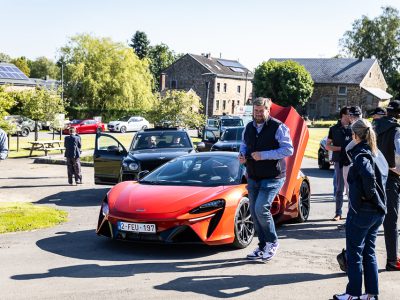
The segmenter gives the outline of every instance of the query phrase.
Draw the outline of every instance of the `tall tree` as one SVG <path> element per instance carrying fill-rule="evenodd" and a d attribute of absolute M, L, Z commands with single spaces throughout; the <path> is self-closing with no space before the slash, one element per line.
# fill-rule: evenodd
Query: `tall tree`
<path fill-rule="evenodd" d="M 176 56 L 174 52 L 165 44 L 162 43 L 157 45 L 150 47 L 149 55 L 150 63 L 150 70 L 154 78 L 154 90 L 157 91 L 159 90 L 159 82 L 161 71 L 168 67 L 170 65 L 176 60 Z"/>
<path fill-rule="evenodd" d="M 28 61 L 25 56 L 21 56 L 21 57 L 13 59 L 10 62 L 20 69 L 28 78 L 30 75 L 30 70 Z"/>
<path fill-rule="evenodd" d="M 35 78 L 41 78 L 45 79 L 47 76 L 53 79 L 60 79 L 60 70 L 58 66 L 51 60 L 45 57 L 38 57 L 37 59 L 33 61 L 29 61 L 30 73 L 30 77 Z"/>
<path fill-rule="evenodd" d="M 193 128 L 198 127 L 204 122 L 204 115 L 198 113 L 202 106 L 199 95 L 195 94 L 197 93 L 173 90 L 167 92 L 165 96 L 159 96 L 156 102 L 154 109 L 149 112 L 149 120 L 154 123 L 170 122 L 174 126 L 180 126 Z"/>
<path fill-rule="evenodd" d="M 0 62 L 7 62 L 7 63 L 11 61 L 11 57 L 8 55 L 4 53 L 0 52 Z"/>
<path fill-rule="evenodd" d="M 139 58 L 139 59 L 143 59 L 147 57 L 149 52 L 149 48 L 150 42 L 147 37 L 146 33 L 141 31 L 137 31 L 131 39 L 131 43 L 129 44 L 133 49 L 136 54 Z"/>
<path fill-rule="evenodd" d="M 307 70 L 301 65 L 293 61 L 288 60 L 280 62 L 274 61 L 263 62 L 255 70 L 253 85 L 255 95 L 270 98 L 275 102 L 283 106 L 293 106 L 295 107 L 299 105 L 304 106 L 312 95 L 313 91 L 313 81 L 311 76 Z"/>
<path fill-rule="evenodd" d="M 349 55 L 359 58 L 370 58 L 375 57 L 378 61 L 391 89 L 391 92 L 398 92 L 394 87 L 399 85 L 396 78 L 400 78 L 398 74 L 400 63 L 400 22 L 399 11 L 393 7 L 387 6 L 382 8 L 382 15 L 371 19 L 366 16 L 362 16 L 361 18 L 354 21 L 352 25 L 352 30 L 346 31 L 339 43 L 340 43 L 343 52 Z"/>
<path fill-rule="evenodd" d="M 136 109 L 145 111 L 151 108 L 153 104 L 153 96 L 151 90 L 152 77 L 149 71 L 147 60 L 140 60 L 134 53 L 132 49 L 121 44 L 112 42 L 109 38 L 96 38 L 90 35 L 83 34 L 72 37 L 68 44 L 61 49 L 61 59 L 64 64 L 64 95 L 70 102 L 72 106 L 101 111 L 112 109 Z"/>

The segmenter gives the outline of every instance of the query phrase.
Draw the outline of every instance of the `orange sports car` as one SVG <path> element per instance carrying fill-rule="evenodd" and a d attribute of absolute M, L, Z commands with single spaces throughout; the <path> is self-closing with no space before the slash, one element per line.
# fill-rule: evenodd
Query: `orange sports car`
<path fill-rule="evenodd" d="M 249 209 L 249 201 L 247 196 L 245 167 L 239 163 L 236 152 L 203 152 L 181 156 L 166 163 L 137 181 L 128 181 L 122 182 L 111 188 L 101 205 L 96 233 L 114 239 L 134 241 L 176 243 L 204 243 L 210 245 L 231 244 L 239 248 L 247 247 L 251 242 L 255 232 Z M 308 138 L 308 130 L 303 120 L 293 108 L 285 108 L 272 104 L 271 115 L 282 121 L 289 127 L 294 147 L 294 154 L 287 159 L 287 177 L 284 185 L 272 205 L 271 211 L 277 223 L 293 219 L 299 222 L 307 221 L 310 209 L 310 183 L 306 176 L 299 170 Z"/>

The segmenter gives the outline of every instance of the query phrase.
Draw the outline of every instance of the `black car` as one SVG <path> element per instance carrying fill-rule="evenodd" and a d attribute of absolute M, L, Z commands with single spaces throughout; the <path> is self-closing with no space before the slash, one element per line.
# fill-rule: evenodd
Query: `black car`
<path fill-rule="evenodd" d="M 326 148 L 327 137 L 324 137 L 320 142 L 320 146 L 318 152 L 318 163 L 319 169 L 329 170 L 327 169 L 329 169 L 331 164 L 332 164 L 331 159 L 331 151 L 328 151 Z"/>
<path fill-rule="evenodd" d="M 200 152 L 210 151 L 212 146 L 217 142 L 220 136 L 219 131 L 219 129 L 214 127 L 205 127 L 203 131 L 202 140 L 197 145 L 197 150 Z"/>
<path fill-rule="evenodd" d="M 94 178 L 96 184 L 114 184 L 122 181 L 131 180 L 138 180 L 140 171 L 151 171 L 159 166 L 172 159 L 185 154 L 195 152 L 194 147 L 187 131 L 183 129 L 171 128 L 156 128 L 152 129 L 147 129 L 139 131 L 135 134 L 128 152 L 125 148 L 116 138 L 108 134 L 101 133 L 96 136 L 96 141 L 94 153 Z"/>
<path fill-rule="evenodd" d="M 242 141 L 242 138 L 244 127 L 227 127 L 222 134 L 220 140 L 211 147 L 211 151 L 226 151 L 239 152 L 240 145 Z"/>

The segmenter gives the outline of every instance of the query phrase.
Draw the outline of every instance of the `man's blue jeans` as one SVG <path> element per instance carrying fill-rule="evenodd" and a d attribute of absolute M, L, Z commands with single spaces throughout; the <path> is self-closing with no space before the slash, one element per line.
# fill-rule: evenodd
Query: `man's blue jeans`
<path fill-rule="evenodd" d="M 247 188 L 249 193 L 250 209 L 251 215 L 253 219 L 256 232 L 257 232 L 259 240 L 259 248 L 263 249 L 267 242 L 270 243 L 276 242 L 278 239 L 275 228 L 274 220 L 270 211 L 272 203 L 282 186 L 286 178 L 255 180 L 248 178 L 248 184 Z"/>
<path fill-rule="evenodd" d="M 365 293 L 375 295 L 379 295 L 378 282 L 378 270 L 375 252 L 375 243 L 379 227 L 380 227 L 384 219 L 384 213 L 371 208 L 372 209 L 360 209 L 357 213 L 351 208 L 349 208 L 346 221 L 346 253 L 348 268 L 347 272 L 349 281 L 346 289 L 346 293 L 355 296 L 360 296 L 362 293 L 362 273 L 364 269 L 364 277 Z"/>

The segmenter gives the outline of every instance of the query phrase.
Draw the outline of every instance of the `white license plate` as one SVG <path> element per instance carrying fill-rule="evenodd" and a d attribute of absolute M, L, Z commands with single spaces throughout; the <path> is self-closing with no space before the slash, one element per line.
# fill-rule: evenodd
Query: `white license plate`
<path fill-rule="evenodd" d="M 118 222 L 118 229 L 124 231 L 136 232 L 143 233 L 156 233 L 156 225 L 154 224 L 136 223 Z"/>

